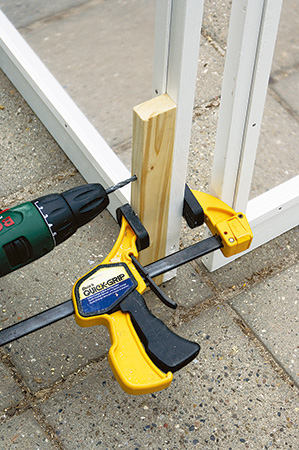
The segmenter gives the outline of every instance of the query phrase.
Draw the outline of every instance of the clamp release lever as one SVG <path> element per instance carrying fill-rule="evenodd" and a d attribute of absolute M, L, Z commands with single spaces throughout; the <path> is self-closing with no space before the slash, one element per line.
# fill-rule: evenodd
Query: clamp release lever
<path fill-rule="evenodd" d="M 151 289 L 162 302 L 167 306 L 173 309 L 177 309 L 177 303 L 168 297 L 166 295 L 162 290 L 154 281 L 147 270 L 140 263 L 134 255 L 132 253 L 131 258 L 131 259 L 135 267 L 138 271 L 139 273 L 144 279 Z"/>

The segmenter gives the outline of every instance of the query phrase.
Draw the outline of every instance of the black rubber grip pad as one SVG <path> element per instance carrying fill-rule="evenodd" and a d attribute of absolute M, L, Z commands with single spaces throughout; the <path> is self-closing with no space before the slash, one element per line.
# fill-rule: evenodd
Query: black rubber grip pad
<path fill-rule="evenodd" d="M 18 265 L 23 264 L 31 258 L 33 253 L 31 245 L 27 238 L 21 235 L 20 237 L 4 245 L 3 244 L 3 249 L 7 257 L 12 268 Z"/>
<path fill-rule="evenodd" d="M 190 228 L 194 228 L 199 226 L 204 223 L 204 212 L 201 206 L 187 184 L 185 186 L 184 200 L 183 209 L 183 216 L 187 222 Z"/>
<path fill-rule="evenodd" d="M 124 312 L 130 313 L 132 322 L 139 337 L 144 346 L 147 353 L 156 366 L 166 373 L 169 371 L 176 372 L 194 359 L 199 352 L 200 347 L 197 343 L 184 339 L 173 332 L 159 319 L 152 314 L 147 307 L 143 298 L 135 289 L 120 305 L 120 309 Z"/>
<path fill-rule="evenodd" d="M 124 216 L 130 226 L 136 235 L 137 236 L 136 245 L 137 249 L 139 252 L 145 248 L 149 247 L 150 243 L 149 236 L 145 228 L 136 214 L 132 208 L 129 204 L 125 204 L 116 210 L 116 214 L 119 225 L 121 226 L 122 222 L 122 216 Z"/>

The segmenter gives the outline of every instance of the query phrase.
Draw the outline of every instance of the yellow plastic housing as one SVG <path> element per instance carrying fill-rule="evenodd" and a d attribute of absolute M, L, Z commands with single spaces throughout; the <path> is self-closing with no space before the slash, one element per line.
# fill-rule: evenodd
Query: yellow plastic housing
<path fill-rule="evenodd" d="M 109 362 L 112 370 L 118 382 L 125 392 L 135 395 L 146 394 L 156 392 L 166 388 L 171 384 L 174 375 L 170 372 L 164 374 L 152 361 L 147 354 L 137 334 L 131 321 L 130 314 L 117 311 L 111 314 L 106 314 L 88 317 L 80 315 L 75 297 L 75 285 L 81 281 L 82 276 L 76 283 L 73 288 L 72 295 L 74 306 L 76 322 L 82 327 L 86 327 L 98 325 L 103 325 L 107 327 L 110 335 L 111 345 L 108 355 Z M 122 219 L 122 225 L 119 236 L 112 250 L 102 263 L 103 264 L 122 262 L 126 263 L 134 276 L 138 283 L 137 290 L 141 294 L 145 291 L 146 286 L 142 278 L 131 261 L 130 254 L 133 254 L 137 258 L 138 254 L 136 247 L 136 236 L 124 217 Z"/>
<path fill-rule="evenodd" d="M 253 238 L 253 234 L 245 214 L 241 212 L 237 213 L 224 202 L 208 194 L 193 190 L 192 192 L 203 209 L 205 217 L 205 222 L 212 233 L 220 236 L 223 244 L 221 251 L 225 257 L 229 257 L 247 250 L 250 246 Z"/>

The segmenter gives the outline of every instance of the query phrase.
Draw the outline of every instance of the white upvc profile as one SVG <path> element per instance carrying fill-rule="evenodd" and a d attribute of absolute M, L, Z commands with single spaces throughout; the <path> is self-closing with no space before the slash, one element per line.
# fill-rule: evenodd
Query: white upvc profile
<path fill-rule="evenodd" d="M 299 221 L 299 175 L 252 200 L 248 201 L 257 147 L 279 21 L 282 0 L 233 0 L 216 143 L 212 179 L 212 194 L 223 200 L 235 209 L 246 213 L 254 234 L 254 239 L 250 251 L 297 225 Z M 33 51 L 0 10 L 0 66 L 88 183 L 97 181 L 107 187 L 129 177 L 130 173 Z M 199 47 L 204 0 L 159 0 L 157 4 L 154 61 L 153 95 L 167 94 L 177 103 L 177 113 L 170 205 L 168 219 L 167 254 L 177 250 L 181 226 L 181 216 L 186 175 Z M 113 215 L 117 207 L 126 202 L 130 202 L 130 185 L 112 194 L 109 209 Z M 232 260 L 224 258 L 219 251 L 204 258 L 204 262 L 211 272 Z"/>

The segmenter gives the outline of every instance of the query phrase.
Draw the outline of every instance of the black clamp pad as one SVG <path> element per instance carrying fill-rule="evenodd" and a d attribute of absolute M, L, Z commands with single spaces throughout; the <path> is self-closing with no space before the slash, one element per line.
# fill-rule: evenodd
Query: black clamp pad
<path fill-rule="evenodd" d="M 137 237 L 136 245 L 138 252 L 150 246 L 150 241 L 148 233 L 138 217 L 134 211 L 129 204 L 125 204 L 116 210 L 117 221 L 121 227 L 122 217 L 125 218 L 136 235 Z"/>
<path fill-rule="evenodd" d="M 196 198 L 186 183 L 185 188 L 184 200 L 183 211 L 183 216 L 187 222 L 190 228 L 194 228 L 199 226 L 204 223 L 204 212 L 201 206 L 198 202 Z"/>

